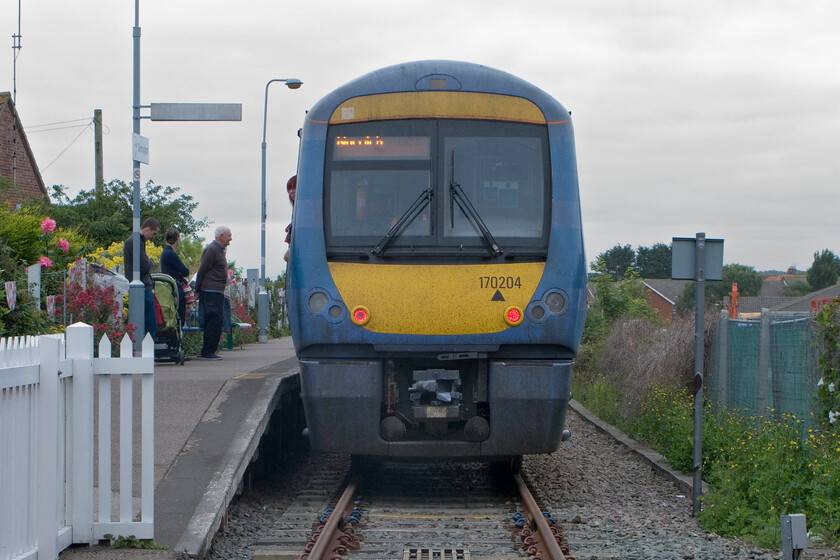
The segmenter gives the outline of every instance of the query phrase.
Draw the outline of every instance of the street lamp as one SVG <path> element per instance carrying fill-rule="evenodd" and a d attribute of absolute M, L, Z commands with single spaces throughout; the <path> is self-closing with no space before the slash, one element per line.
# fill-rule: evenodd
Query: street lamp
<path fill-rule="evenodd" d="M 266 344 L 268 337 L 268 322 L 269 318 L 268 297 L 266 289 L 266 275 L 265 271 L 266 251 L 266 175 L 266 133 L 268 92 L 270 84 L 274 82 L 284 82 L 289 89 L 299 89 L 303 83 L 300 79 L 290 78 L 288 79 L 272 79 L 268 81 L 265 88 L 264 121 L 261 149 L 262 153 L 261 184 L 261 264 L 260 287 L 258 302 L 258 341 Z"/>

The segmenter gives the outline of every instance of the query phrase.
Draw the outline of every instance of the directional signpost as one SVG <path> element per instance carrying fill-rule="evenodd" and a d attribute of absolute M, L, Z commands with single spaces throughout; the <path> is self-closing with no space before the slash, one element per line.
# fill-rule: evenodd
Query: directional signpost
<path fill-rule="evenodd" d="M 140 119 L 147 118 L 157 121 L 241 121 L 241 104 L 165 103 L 154 103 L 149 106 L 140 106 L 140 42 L 141 30 L 139 24 L 139 0 L 135 0 L 135 24 L 132 30 L 133 40 L 133 127 L 132 141 L 133 173 L 133 263 L 125 263 L 126 270 L 130 265 L 133 272 L 129 290 L 129 321 L 137 327 L 135 334 L 135 350 L 139 352 L 146 333 L 144 310 L 144 287 L 140 279 L 140 236 L 139 232 L 141 223 L 140 208 L 140 163 L 149 164 L 149 139 L 140 135 Z M 140 108 L 150 108 L 151 116 L 140 116 Z"/>
<path fill-rule="evenodd" d="M 697 233 L 695 238 L 672 238 L 672 279 L 695 280 L 695 301 L 696 305 L 695 326 L 694 423 L 693 476 L 693 512 L 696 517 L 700 512 L 700 498 L 702 494 L 702 430 L 704 351 L 704 280 L 722 280 L 723 246 L 723 239 L 705 239 L 705 233 Z"/>

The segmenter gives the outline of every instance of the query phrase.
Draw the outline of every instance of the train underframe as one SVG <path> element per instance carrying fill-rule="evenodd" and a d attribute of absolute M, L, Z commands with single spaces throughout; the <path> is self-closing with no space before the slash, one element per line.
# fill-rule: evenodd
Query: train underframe
<path fill-rule="evenodd" d="M 312 448 L 320 451 L 384 457 L 441 457 L 493 461 L 522 455 L 554 452 L 570 434 L 563 428 L 570 394 L 572 360 L 501 360 L 471 352 L 463 352 L 424 358 L 394 356 L 374 359 L 301 359 L 301 391 Z"/>

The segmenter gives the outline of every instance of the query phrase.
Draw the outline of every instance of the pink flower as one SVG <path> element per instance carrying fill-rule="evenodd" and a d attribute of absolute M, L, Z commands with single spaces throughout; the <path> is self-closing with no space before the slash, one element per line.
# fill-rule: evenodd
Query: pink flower
<path fill-rule="evenodd" d="M 41 222 L 41 228 L 44 233 L 50 233 L 54 232 L 56 228 L 56 221 L 48 217 Z"/>
<path fill-rule="evenodd" d="M 50 268 L 53 263 L 48 257 L 44 256 L 40 257 L 38 262 L 42 267 L 46 268 Z"/>
<path fill-rule="evenodd" d="M 62 252 L 66 254 L 69 250 L 69 241 L 64 238 L 60 238 L 56 244 L 62 251 Z"/>

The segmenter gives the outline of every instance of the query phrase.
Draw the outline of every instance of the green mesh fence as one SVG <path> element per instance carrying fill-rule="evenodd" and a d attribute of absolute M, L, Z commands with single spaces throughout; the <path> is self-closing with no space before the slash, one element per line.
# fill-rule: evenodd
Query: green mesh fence
<path fill-rule="evenodd" d="M 715 329 L 706 374 L 706 393 L 713 406 L 723 405 L 729 409 L 736 409 L 750 415 L 762 415 L 779 419 L 785 414 L 794 414 L 798 418 L 810 420 L 818 376 L 818 353 L 815 346 L 814 321 L 810 314 L 790 313 L 779 314 L 765 313 L 761 319 L 750 320 L 720 319 Z"/>

